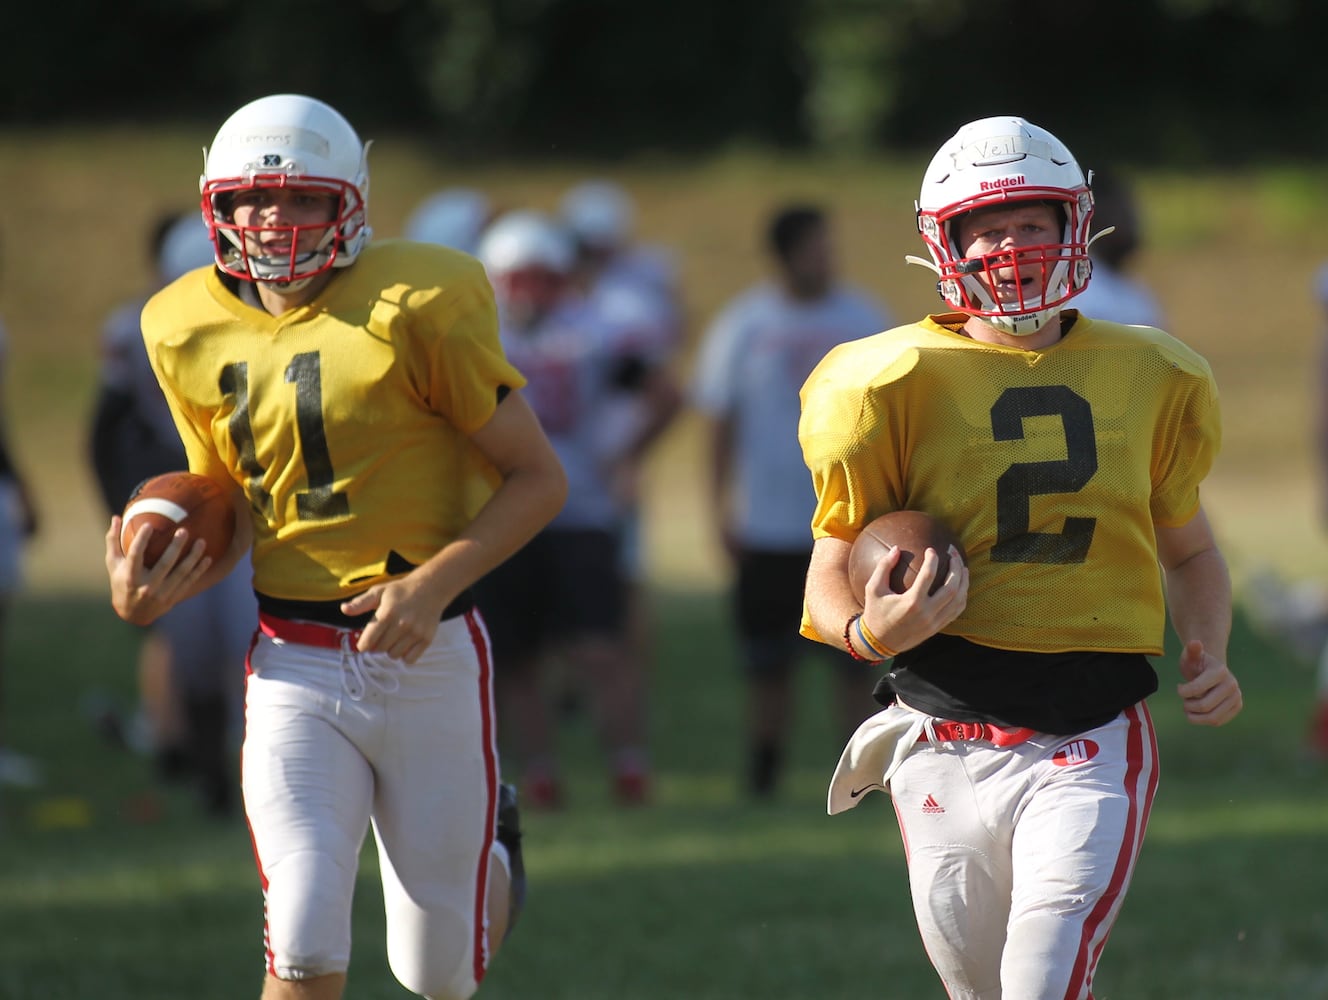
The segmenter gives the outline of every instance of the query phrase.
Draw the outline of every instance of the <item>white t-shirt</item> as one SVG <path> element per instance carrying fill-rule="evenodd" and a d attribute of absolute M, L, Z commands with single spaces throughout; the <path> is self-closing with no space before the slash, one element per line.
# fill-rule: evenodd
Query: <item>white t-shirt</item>
<path fill-rule="evenodd" d="M 779 551 L 803 551 L 811 548 L 810 523 L 816 499 L 798 441 L 801 386 L 821 358 L 837 344 L 878 333 L 894 324 L 885 308 L 865 294 L 842 285 L 817 301 L 793 301 L 779 285 L 766 282 L 747 291 L 727 305 L 710 326 L 701 345 L 693 386 L 693 403 L 702 413 L 734 422 L 732 485 L 734 489 L 733 530 L 745 547 Z"/>
<path fill-rule="evenodd" d="M 1065 304 L 1067 308 L 1076 309 L 1091 318 L 1126 324 L 1165 328 L 1160 307 L 1152 294 L 1143 284 L 1109 268 L 1100 262 L 1096 262 L 1087 288 Z"/>

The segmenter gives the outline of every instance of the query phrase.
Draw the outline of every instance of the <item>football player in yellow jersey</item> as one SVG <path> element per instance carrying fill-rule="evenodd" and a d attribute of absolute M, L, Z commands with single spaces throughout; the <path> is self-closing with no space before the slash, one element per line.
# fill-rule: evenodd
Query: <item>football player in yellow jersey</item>
<path fill-rule="evenodd" d="M 469 587 L 535 535 L 560 510 L 567 492 L 563 470 L 520 390 L 524 381 L 500 348 L 492 290 L 477 260 L 447 248 L 400 242 L 368 245 L 366 147 L 338 111 L 301 95 L 275 95 L 246 104 L 225 121 L 206 157 L 201 206 L 216 248 L 215 266 L 192 271 L 153 297 L 141 317 L 145 340 L 193 470 L 234 485 L 238 528 L 231 553 L 214 563 L 180 530 L 156 565 L 144 567 L 145 532 L 122 551 L 115 517 L 105 539 L 113 608 L 130 622 L 149 623 L 182 599 L 218 581 L 250 546 L 261 621 L 248 660 L 242 790 L 265 898 L 266 1000 L 334 1000 L 343 994 L 350 951 L 351 900 L 362 838 L 372 822 L 381 862 L 390 968 L 406 989 L 434 999 L 472 996 L 525 891 L 514 798 L 498 778 L 489 639 Z"/>
<path fill-rule="evenodd" d="M 1089 1000 L 1094 971 L 1129 884 L 1157 782 L 1156 743 L 1145 701 L 1159 683 L 1148 657 L 1162 655 L 1167 603 L 1181 643 L 1179 695 L 1190 722 L 1214 727 L 1230 721 L 1243 705 L 1239 685 L 1225 663 L 1231 615 L 1230 577 L 1198 495 L 1221 439 L 1217 392 L 1204 359 L 1160 330 L 1098 321 L 1067 307 L 1090 280 L 1091 185 L 1067 148 L 1049 132 L 1018 117 L 992 117 L 968 123 L 938 151 L 923 176 L 917 222 L 932 259 L 940 294 L 952 311 L 838 347 L 823 360 L 803 387 L 799 436 L 818 499 L 802 632 L 884 668 L 876 697 L 886 708 L 862 725 L 845 749 L 828 792 L 831 813 L 848 809 L 873 788 L 891 793 L 905 843 L 915 912 L 928 955 L 952 1000 Z M 862 594 L 851 592 L 846 571 L 851 544 L 866 523 L 893 509 L 925 509 L 960 534 L 968 564 L 952 550 L 947 577 L 938 582 L 939 554 L 929 549 L 908 592 L 892 593 L 888 579 L 899 550 L 885 553 Z"/>

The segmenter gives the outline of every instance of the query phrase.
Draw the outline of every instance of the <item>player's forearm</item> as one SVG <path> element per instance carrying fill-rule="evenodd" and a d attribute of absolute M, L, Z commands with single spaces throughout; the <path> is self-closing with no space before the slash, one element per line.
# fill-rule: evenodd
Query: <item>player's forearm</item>
<path fill-rule="evenodd" d="M 729 479 L 732 467 L 732 455 L 733 425 L 730 418 L 717 418 L 709 421 L 709 468 L 708 483 L 710 494 L 710 509 L 722 529 L 728 518 L 728 501 Z"/>
<path fill-rule="evenodd" d="M 554 461 L 512 471 L 471 523 L 459 536 L 414 571 L 414 575 L 440 595 L 444 605 L 520 549 L 550 522 L 562 508 L 567 494 L 567 480 L 561 466 Z"/>
<path fill-rule="evenodd" d="M 673 379 L 664 372 L 659 372 L 649 381 L 646 397 L 648 401 L 647 418 L 627 449 L 628 457 L 640 461 L 680 413 L 682 405 L 682 395 Z"/>
<path fill-rule="evenodd" d="M 835 538 L 825 537 L 815 542 L 807 576 L 805 600 L 808 615 L 821 642 L 842 649 L 844 627 L 849 618 L 863 610 L 849 587 L 847 567 L 851 545 Z"/>
<path fill-rule="evenodd" d="M 1174 629 L 1183 642 L 1197 639 L 1202 641 L 1206 650 L 1225 663 L 1232 619 L 1232 590 L 1228 567 L 1220 551 L 1214 547 L 1197 553 L 1166 571 L 1167 600 Z"/>

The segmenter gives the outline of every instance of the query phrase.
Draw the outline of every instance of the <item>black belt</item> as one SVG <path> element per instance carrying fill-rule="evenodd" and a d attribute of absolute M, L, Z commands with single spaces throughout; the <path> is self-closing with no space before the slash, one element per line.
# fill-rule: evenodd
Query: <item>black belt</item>
<path fill-rule="evenodd" d="M 314 622 L 342 629 L 357 631 L 363 629 L 373 617 L 373 612 L 352 616 L 344 614 L 340 609 L 340 605 L 351 598 L 320 601 L 313 601 L 277 598 L 255 591 L 260 613 L 280 619 Z M 439 620 L 445 621 L 464 614 L 473 609 L 475 605 L 474 594 L 468 587 L 443 610 Z"/>

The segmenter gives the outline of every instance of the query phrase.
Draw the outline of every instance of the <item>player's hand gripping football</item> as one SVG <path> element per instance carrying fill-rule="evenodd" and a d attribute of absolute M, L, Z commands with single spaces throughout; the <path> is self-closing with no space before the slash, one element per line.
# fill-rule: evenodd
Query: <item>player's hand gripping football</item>
<path fill-rule="evenodd" d="M 942 629 L 960 615 L 966 606 L 970 572 L 957 549 L 950 546 L 948 574 L 935 593 L 929 593 L 940 569 L 940 560 L 936 551 L 930 548 L 926 550 L 914 580 L 904 593 L 892 591 L 890 576 L 900 556 L 899 547 L 891 546 L 879 561 L 866 586 L 863 619 L 870 632 L 897 654 L 918 645 Z"/>
<path fill-rule="evenodd" d="M 357 644 L 360 652 L 379 652 L 407 663 L 415 663 L 434 639 L 445 604 L 417 571 L 376 586 L 342 603 L 342 612 L 348 615 L 360 615 L 373 611 L 373 617 L 363 630 Z"/>
<path fill-rule="evenodd" d="M 152 567 L 144 566 L 144 559 L 153 531 L 149 529 L 139 530 L 126 551 L 121 544 L 121 516 L 112 517 L 106 536 L 105 561 L 110 581 L 112 607 L 122 619 L 137 625 L 150 624 L 190 593 L 213 563 L 205 554 L 205 544 L 202 539 L 190 540 L 186 531 L 180 528 Z"/>
<path fill-rule="evenodd" d="M 1184 645 L 1179 662 L 1179 669 L 1184 681 L 1177 687 L 1187 719 L 1197 725 L 1220 726 L 1234 718 L 1243 708 L 1243 696 L 1238 682 L 1227 665 L 1206 651 L 1201 640 L 1190 640 Z"/>

